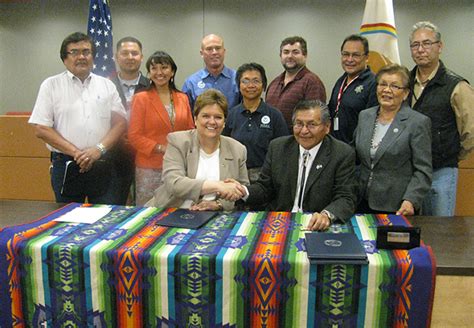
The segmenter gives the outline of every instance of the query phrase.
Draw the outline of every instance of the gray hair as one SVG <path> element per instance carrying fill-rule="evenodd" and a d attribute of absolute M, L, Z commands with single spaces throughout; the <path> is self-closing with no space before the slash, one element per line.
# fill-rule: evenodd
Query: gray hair
<path fill-rule="evenodd" d="M 410 35 L 409 40 L 411 44 L 413 37 L 414 33 L 420 29 L 427 29 L 433 31 L 435 34 L 436 41 L 441 41 L 441 34 L 439 31 L 438 27 L 432 23 L 428 21 L 420 21 L 413 25 Z"/>
<path fill-rule="evenodd" d="M 302 100 L 297 103 L 297 104 L 293 111 L 292 118 L 293 123 L 295 121 L 296 113 L 300 111 L 316 109 L 319 108 L 321 112 L 321 123 L 326 124 L 331 122 L 330 112 L 328 107 L 327 104 L 319 100 Z"/>

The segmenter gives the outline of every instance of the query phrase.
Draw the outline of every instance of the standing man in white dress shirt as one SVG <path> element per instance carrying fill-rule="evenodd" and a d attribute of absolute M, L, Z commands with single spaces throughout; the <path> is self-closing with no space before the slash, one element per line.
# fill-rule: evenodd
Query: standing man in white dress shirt
<path fill-rule="evenodd" d="M 60 56 L 66 68 L 66 71 L 46 79 L 42 84 L 29 122 L 35 126 L 36 136 L 44 140 L 51 151 L 51 181 L 57 202 L 83 202 L 87 200 L 92 203 L 111 203 L 110 181 L 115 175 L 106 155 L 126 130 L 125 111 L 115 86 L 110 80 L 91 73 L 95 51 L 94 45 L 90 37 L 80 32 L 76 32 L 66 37 L 61 45 Z M 66 168 L 68 173 L 65 179 Z"/>

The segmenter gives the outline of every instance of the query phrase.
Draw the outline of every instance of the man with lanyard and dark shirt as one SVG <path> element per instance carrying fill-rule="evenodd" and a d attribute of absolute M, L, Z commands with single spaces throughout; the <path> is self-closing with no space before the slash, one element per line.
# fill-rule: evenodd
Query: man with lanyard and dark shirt
<path fill-rule="evenodd" d="M 127 123 L 130 118 L 131 104 L 133 95 L 143 89 L 149 87 L 149 80 L 141 74 L 140 69 L 143 60 L 142 45 L 138 39 L 129 36 L 121 39 L 117 42 L 115 57 L 115 61 L 117 66 L 117 75 L 110 80 L 115 84 L 127 114 Z M 124 134 L 120 141 L 114 149 L 111 155 L 117 174 L 117 178 L 113 180 L 115 184 L 114 193 L 114 204 L 121 205 L 126 205 L 130 191 L 130 188 L 134 180 L 135 164 L 135 154 Z"/>
<path fill-rule="evenodd" d="M 367 65 L 369 49 L 368 40 L 364 37 L 354 34 L 345 38 L 341 47 L 341 64 L 345 73 L 338 79 L 332 91 L 331 98 L 328 105 L 330 110 L 332 121 L 331 135 L 338 139 L 347 143 L 351 143 L 354 131 L 357 125 L 359 112 L 363 110 L 377 105 L 376 88 L 375 76 Z"/>
<path fill-rule="evenodd" d="M 474 90 L 464 78 L 449 70 L 439 58 L 444 45 L 437 27 L 430 22 L 418 22 L 413 26 L 410 38 L 411 55 L 416 65 L 411 72 L 410 81 L 411 93 L 409 98 L 413 109 L 431 118 L 432 138 L 432 163 L 433 169 L 432 186 L 422 205 L 422 214 L 430 216 L 453 216 L 455 211 L 458 173 L 458 161 L 466 158 L 469 153 L 474 149 Z"/>

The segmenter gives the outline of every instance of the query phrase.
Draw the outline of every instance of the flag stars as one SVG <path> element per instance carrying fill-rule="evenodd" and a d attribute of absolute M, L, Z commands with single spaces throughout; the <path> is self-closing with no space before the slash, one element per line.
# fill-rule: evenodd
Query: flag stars
<path fill-rule="evenodd" d="M 95 29 L 93 28 L 92 28 L 88 31 L 90 31 L 90 34 L 94 34 L 95 33 Z"/>
<path fill-rule="evenodd" d="M 107 68 L 104 64 L 101 69 L 103 70 L 101 71 L 106 71 L 107 69 Z"/>
<path fill-rule="evenodd" d="M 95 43 L 96 47 L 100 47 L 100 41 L 96 41 Z"/>
<path fill-rule="evenodd" d="M 95 4 L 92 6 L 93 10 L 97 10 L 97 5 Z"/>
<path fill-rule="evenodd" d="M 108 55 L 106 54 L 104 54 L 103 59 L 106 60 L 108 59 Z"/>
<path fill-rule="evenodd" d="M 103 31 L 102 33 L 102 30 L 99 29 L 97 32 L 98 35 L 102 35 Z"/>

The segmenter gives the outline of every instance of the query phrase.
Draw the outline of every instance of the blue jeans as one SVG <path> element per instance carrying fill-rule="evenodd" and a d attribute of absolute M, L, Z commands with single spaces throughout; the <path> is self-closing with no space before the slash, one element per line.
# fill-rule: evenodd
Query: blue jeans
<path fill-rule="evenodd" d="M 445 167 L 433 171 L 433 176 L 431 188 L 423 202 L 422 209 L 422 214 L 429 216 L 454 216 L 456 202 L 456 198 L 458 174 L 458 168 L 452 167 Z"/>

